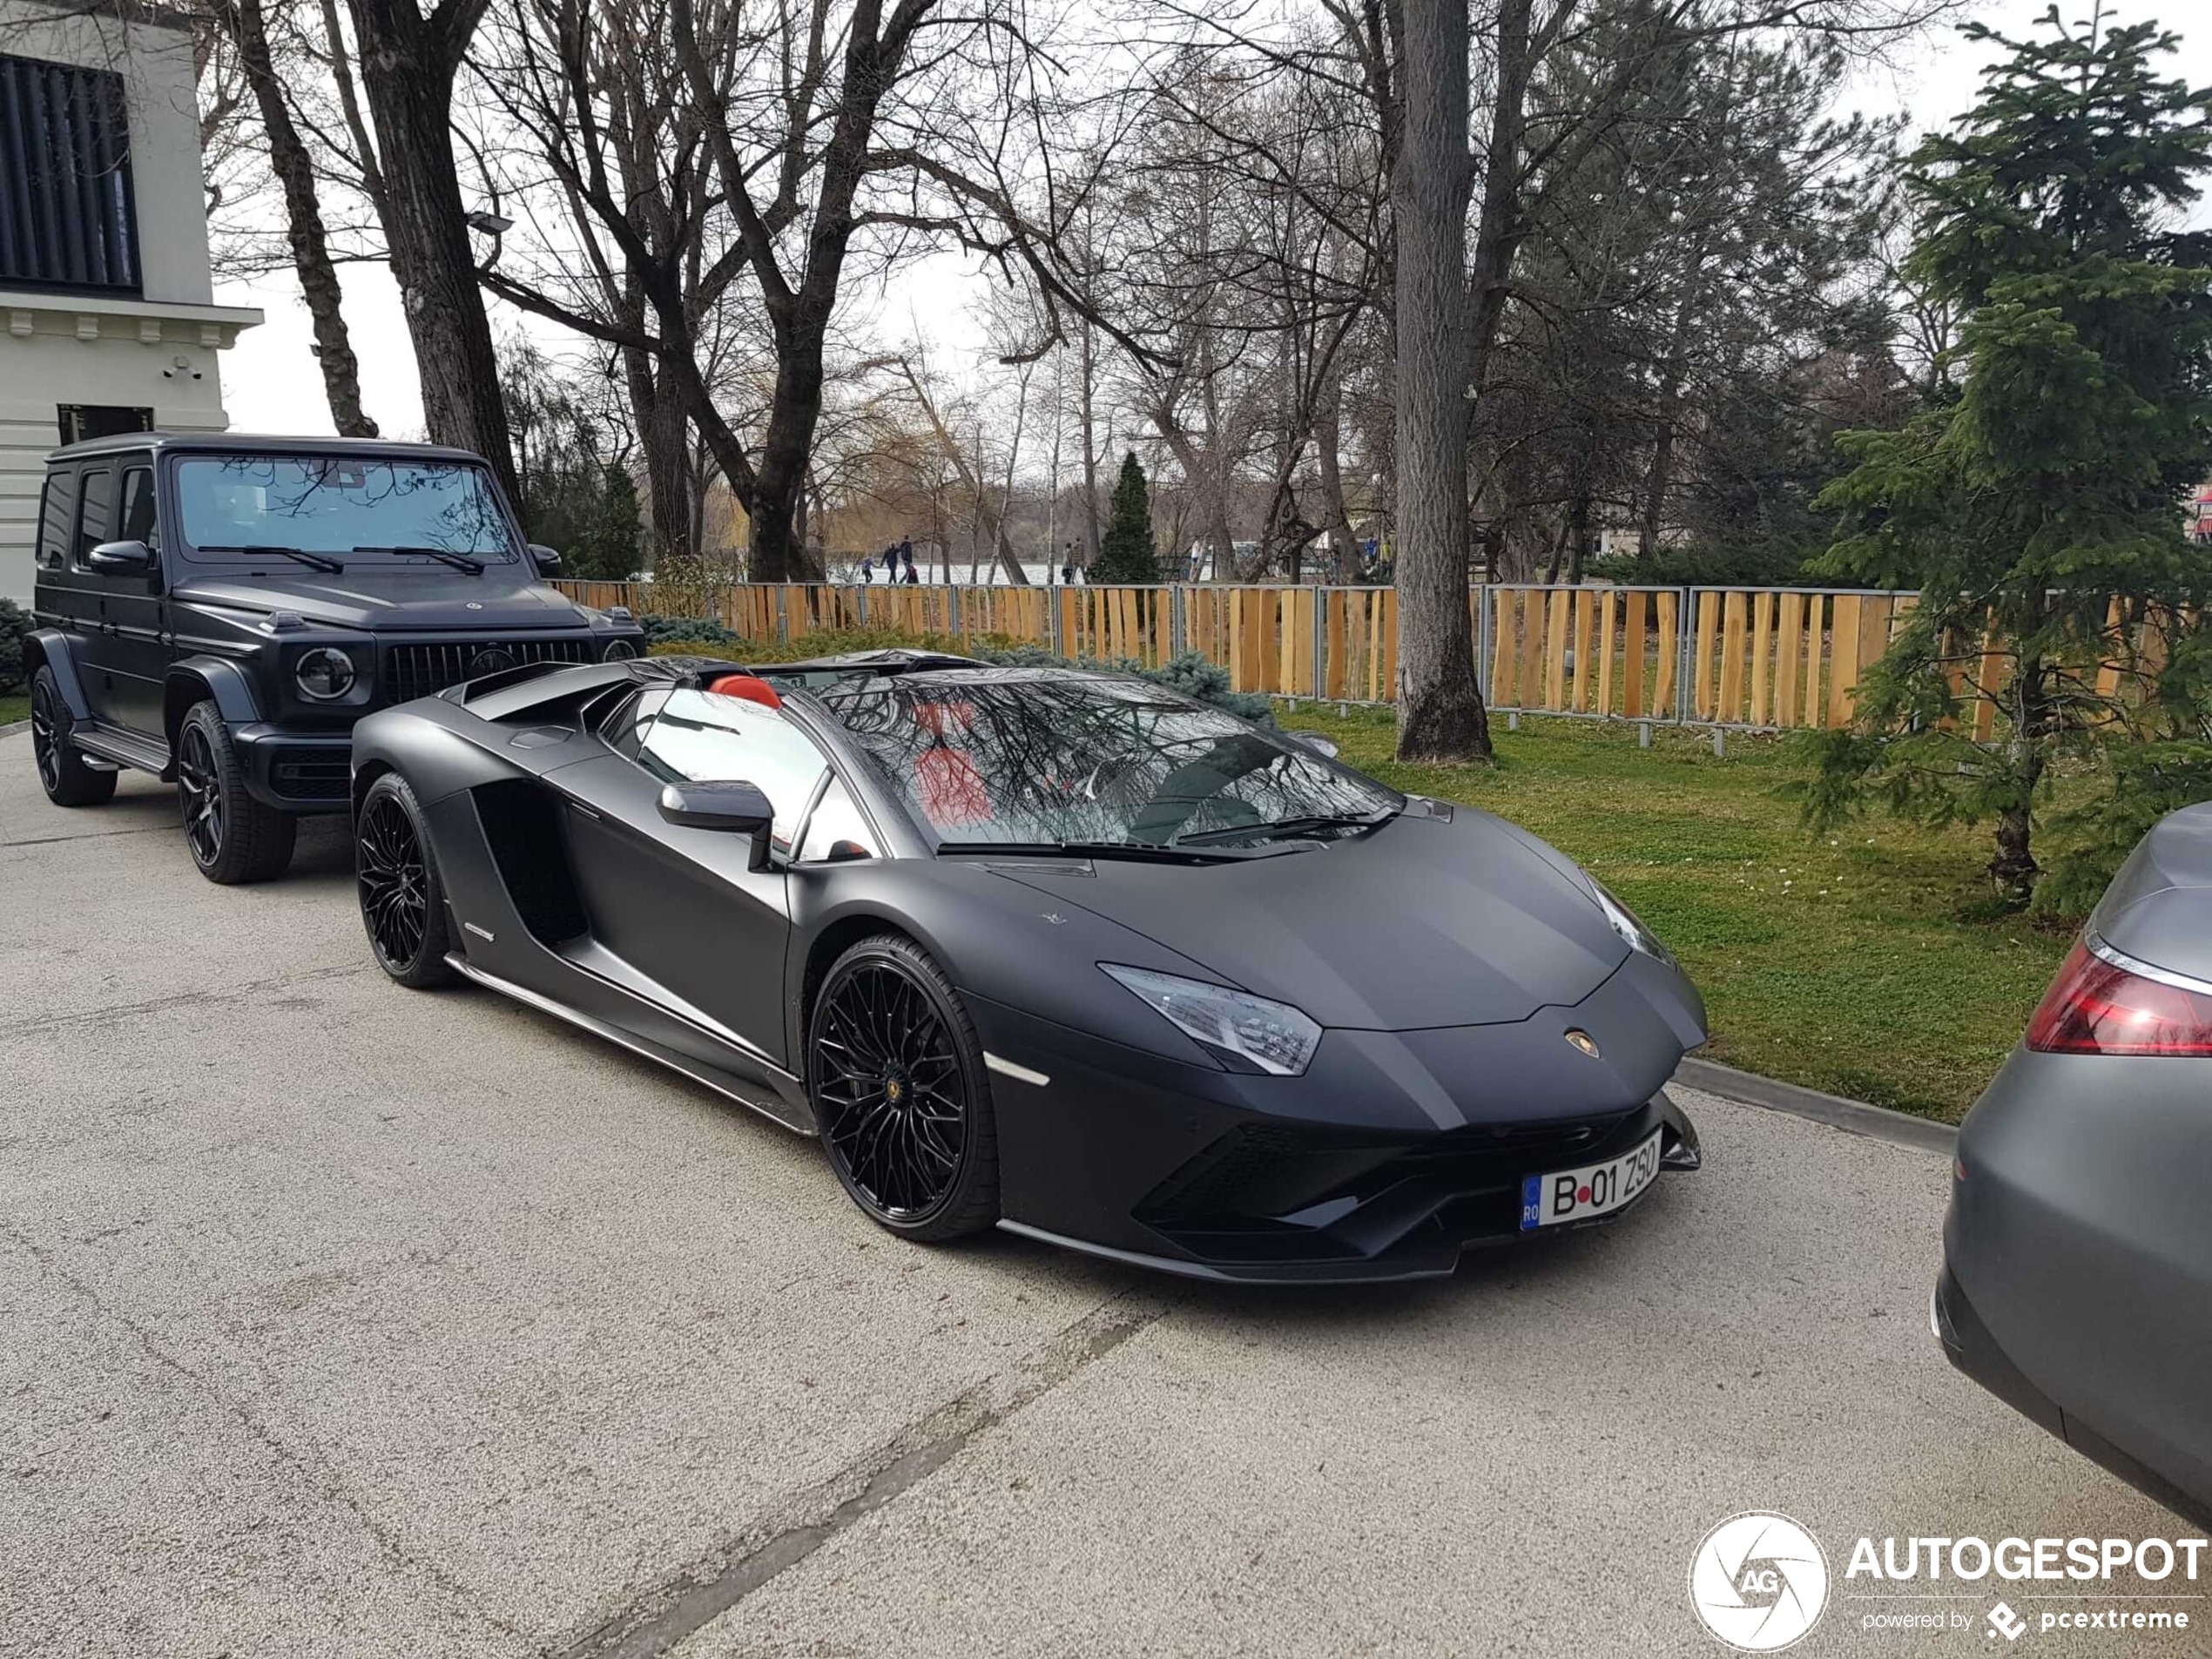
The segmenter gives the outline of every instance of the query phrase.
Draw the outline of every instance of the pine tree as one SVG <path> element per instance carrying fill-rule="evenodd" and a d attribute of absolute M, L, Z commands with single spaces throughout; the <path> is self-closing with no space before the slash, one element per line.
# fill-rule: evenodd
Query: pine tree
<path fill-rule="evenodd" d="M 1841 509 L 1841 536 L 1813 569 L 1833 577 L 1923 595 L 1885 657 L 1860 679 L 1854 730 L 1826 735 L 1807 817 L 1820 827 L 1857 811 L 1870 793 L 1910 818 L 1995 823 L 1992 876 L 2007 904 L 2027 903 L 2041 874 L 2031 840 L 2056 763 L 2073 756 L 2107 786 L 2141 772 L 2147 746 L 2204 737 L 2209 651 L 2198 607 L 2212 601 L 2212 571 L 2184 536 L 2179 502 L 2212 457 L 2212 236 L 2175 230 L 2212 159 L 2212 91 L 2157 78 L 2151 63 L 2177 43 L 2151 23 L 2115 28 L 2102 10 L 2073 33 L 2053 8 L 2035 39 L 2016 42 L 1971 25 L 1965 33 L 2009 51 L 1953 133 L 1926 137 L 1906 177 L 1919 213 L 1911 275 L 1969 314 L 1953 363 L 1964 370 L 1956 397 L 1894 431 L 1847 433 L 1840 442 L 1856 468 L 1824 491 L 1820 504 Z"/>
<path fill-rule="evenodd" d="M 1089 574 L 1091 582 L 1130 584 L 1158 583 L 1161 579 L 1151 530 L 1148 484 L 1143 469 L 1133 452 L 1127 452 L 1110 502 L 1109 524 L 1098 556 Z"/>

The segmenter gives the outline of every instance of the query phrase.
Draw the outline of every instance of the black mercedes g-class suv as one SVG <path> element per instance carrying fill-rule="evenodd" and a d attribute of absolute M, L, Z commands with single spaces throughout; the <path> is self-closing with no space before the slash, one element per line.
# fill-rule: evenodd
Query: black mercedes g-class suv
<path fill-rule="evenodd" d="M 553 550 L 529 545 L 494 476 L 481 458 L 460 450 L 385 441 L 132 434 L 74 443 L 50 455 L 39 517 L 34 607 L 38 628 L 27 637 L 35 759 L 48 798 L 70 807 L 108 800 L 120 765 L 138 767 L 177 783 L 186 844 L 200 872 L 221 884 L 271 879 L 288 866 L 299 815 L 348 810 L 351 726 L 367 711 L 436 692 L 462 679 L 533 661 L 586 662 L 639 654 L 643 632 L 624 610 L 588 611 L 543 582 L 559 564 Z"/>

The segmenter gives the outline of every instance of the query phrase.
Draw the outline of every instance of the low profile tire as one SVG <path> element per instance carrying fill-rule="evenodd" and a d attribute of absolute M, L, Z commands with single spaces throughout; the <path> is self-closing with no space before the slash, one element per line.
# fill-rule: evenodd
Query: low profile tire
<path fill-rule="evenodd" d="M 851 1197 L 873 1221 L 895 1234 L 923 1244 L 949 1240 L 989 1228 L 999 1217 L 998 1162 L 994 1116 L 980 1042 L 953 986 L 928 954 L 906 937 L 887 934 L 866 939 L 840 954 L 824 980 L 809 1022 L 807 1056 L 810 1094 L 830 1163 Z"/>
<path fill-rule="evenodd" d="M 245 772 L 226 725 L 212 700 L 203 700 L 189 709 L 178 732 L 175 758 L 179 806 L 188 850 L 201 873 L 219 885 L 235 885 L 270 880 L 283 874 L 291 861 L 296 840 L 297 819 L 253 798 L 246 786 Z"/>
<path fill-rule="evenodd" d="M 41 784 L 49 799 L 59 806 L 74 807 L 102 804 L 112 799 L 117 785 L 117 772 L 90 765 L 71 740 L 73 720 L 51 667 L 41 664 L 32 680 L 30 722 L 34 758 Z"/>
<path fill-rule="evenodd" d="M 357 892 L 364 926 L 378 963 L 394 981 L 413 988 L 428 988 L 453 982 L 458 976 L 445 959 L 452 946 L 447 904 L 421 808 L 408 782 L 395 772 L 377 777 L 364 798 L 354 826 Z"/>

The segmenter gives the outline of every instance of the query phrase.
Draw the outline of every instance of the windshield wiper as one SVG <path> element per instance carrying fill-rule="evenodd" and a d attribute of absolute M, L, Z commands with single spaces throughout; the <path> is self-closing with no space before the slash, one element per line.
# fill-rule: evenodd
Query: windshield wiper
<path fill-rule="evenodd" d="M 397 555 L 424 555 L 435 557 L 472 574 L 482 574 L 486 567 L 483 561 L 465 554 L 428 545 L 358 545 L 351 550 L 356 554 L 373 553 L 388 553 Z"/>
<path fill-rule="evenodd" d="M 1223 861 L 1238 858 L 1241 854 L 1151 843 L 1079 840 L 1027 841 L 945 841 L 937 844 L 938 853 L 993 854 L 1015 858 L 1064 856 L 1115 858 L 1143 861 L 1190 862 L 1194 860 Z"/>
<path fill-rule="evenodd" d="M 247 555 L 280 555 L 329 573 L 342 573 L 345 567 L 339 560 L 322 554 L 309 552 L 295 547 L 274 544 L 200 544 L 197 550 L 205 553 L 230 553 Z"/>
<path fill-rule="evenodd" d="M 1309 814 L 1278 820 L 1223 826 L 1178 836 L 1170 845 L 1177 847 L 1224 843 L 1260 837 L 1295 837 L 1332 829 L 1372 828 L 1396 815 L 1396 808 L 1385 808 L 1374 813 Z"/>

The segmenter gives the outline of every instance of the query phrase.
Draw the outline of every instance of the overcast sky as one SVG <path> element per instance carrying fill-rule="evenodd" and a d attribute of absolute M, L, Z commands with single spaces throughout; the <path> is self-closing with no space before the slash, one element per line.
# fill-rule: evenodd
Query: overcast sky
<path fill-rule="evenodd" d="M 218 303 L 261 307 L 266 322 L 241 334 L 222 365 L 225 401 L 235 430 L 303 435 L 329 434 L 332 428 L 318 368 L 309 352 L 310 328 L 296 282 L 287 273 L 218 287 Z M 364 403 L 388 437 L 420 437 L 422 416 L 413 357 L 394 285 L 384 266 L 354 265 L 341 269 L 346 313 L 361 362 Z M 1909 111 L 1918 130 L 1942 125 L 1973 104 L 1981 66 L 2000 54 L 1945 31 L 1905 56 L 1900 68 L 1863 72 L 1847 101 L 1871 112 Z M 903 334 L 907 314 L 949 319 L 932 342 L 943 355 L 956 356 L 974 344 L 976 331 L 961 324 L 978 280 L 960 260 L 943 256 L 912 268 L 883 303 L 887 328 Z M 2194 4 L 2168 4 L 2151 13 L 2185 32 L 2182 49 L 2164 71 L 2200 86 L 2212 81 L 2212 23 L 2190 29 L 2185 17 Z M 2004 34 L 2030 34 L 2050 0 L 1988 0 L 1971 14 Z M 494 328 L 503 334 L 526 327 L 519 314 L 492 300 Z M 531 322 L 528 330 L 556 352 L 570 337 L 548 325 Z M 2124 2 L 2119 20 L 2132 23 L 2147 14 Z M 2067 0 L 2061 10 L 2071 18 L 2091 0 Z"/>

